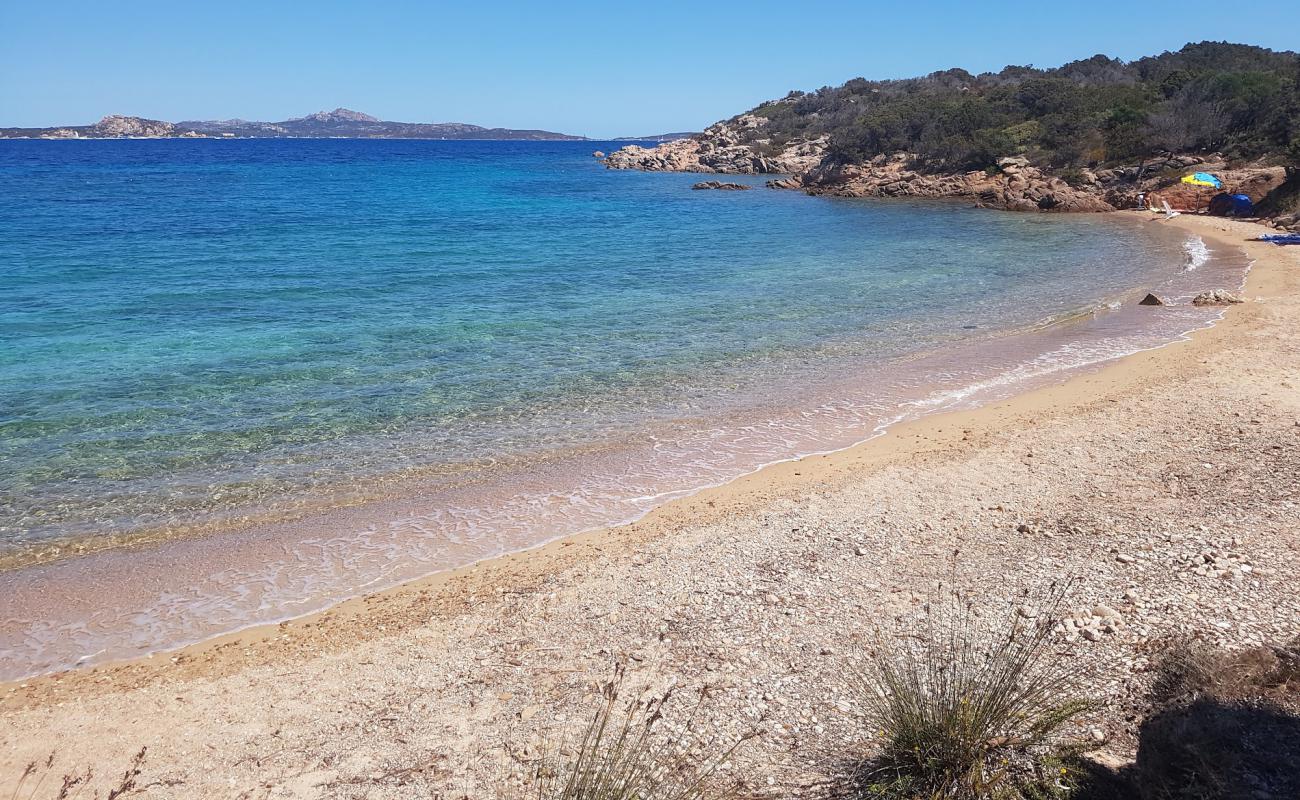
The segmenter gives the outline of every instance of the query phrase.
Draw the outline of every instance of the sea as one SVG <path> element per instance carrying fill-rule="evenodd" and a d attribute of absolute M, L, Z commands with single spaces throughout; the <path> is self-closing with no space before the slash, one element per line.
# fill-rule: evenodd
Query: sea
<path fill-rule="evenodd" d="M 662 504 L 788 459 L 846 448 L 925 414 L 986 404 L 1141 350 L 1164 346 L 1216 321 L 1222 312 L 1189 304 L 1198 290 L 1240 287 L 1249 264 L 1241 250 L 1214 247 L 1141 214 L 1041 215 L 975 209 L 965 202 L 839 199 L 765 188 L 763 176 L 733 176 L 752 191 L 692 191 L 700 175 L 608 171 L 593 155 L 620 142 L 249 140 L 0 141 L 0 680 L 137 656 L 320 610 L 349 597 L 589 530 L 629 522 Z M 1151 290 L 1170 301 L 1163 308 L 1136 305 Z"/>

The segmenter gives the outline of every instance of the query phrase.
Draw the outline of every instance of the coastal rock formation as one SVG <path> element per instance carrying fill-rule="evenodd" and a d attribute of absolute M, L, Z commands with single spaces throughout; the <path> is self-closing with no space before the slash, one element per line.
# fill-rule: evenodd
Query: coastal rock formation
<path fill-rule="evenodd" d="M 1193 305 L 1200 306 L 1208 306 L 1238 304 L 1243 302 L 1243 298 L 1233 293 L 1220 289 L 1199 293 L 1192 301 Z"/>
<path fill-rule="evenodd" d="M 694 190 L 720 190 L 733 191 L 748 190 L 752 188 L 748 185 L 737 183 L 726 183 L 714 180 L 696 183 L 691 188 Z"/>
<path fill-rule="evenodd" d="M 742 174 L 801 173 L 820 163 L 825 154 L 827 139 L 791 141 L 778 147 L 768 140 L 757 137 L 767 118 L 746 114 L 731 121 L 714 124 L 698 136 L 661 143 L 651 149 L 631 144 L 612 153 L 605 159 L 606 168 L 615 169 Z"/>
<path fill-rule="evenodd" d="M 1052 174 L 1021 156 L 999 158 L 996 169 L 954 172 L 909 153 L 881 154 L 863 163 L 846 163 L 827 155 L 828 139 L 796 140 L 774 150 L 770 140 L 757 138 L 767 118 L 744 114 L 734 120 L 714 125 L 698 136 L 664 143 L 652 148 L 630 145 L 610 154 L 603 160 L 608 168 L 734 174 L 782 173 L 789 176 L 766 181 L 769 189 L 800 189 L 810 194 L 846 197 L 964 198 L 981 207 L 1030 212 L 1104 212 L 1147 205 L 1159 208 L 1166 201 L 1173 210 L 1192 211 L 1204 209 L 1212 196 L 1220 192 L 1182 183 L 1180 178 L 1193 170 L 1212 172 L 1223 180 L 1223 192 L 1248 195 L 1256 205 L 1285 192 L 1289 172 L 1282 166 L 1248 166 L 1231 168 L 1221 157 L 1168 154 L 1133 164 L 1099 170 L 1081 169 L 1064 176 Z M 1275 227 L 1300 226 L 1300 216 L 1290 212 L 1272 213 Z"/>
<path fill-rule="evenodd" d="M 95 136 L 104 138 L 127 137 L 163 137 L 176 135 L 179 131 L 173 123 L 131 116 L 115 115 L 107 115 L 91 128 L 91 133 Z"/>
<path fill-rule="evenodd" d="M 1158 208 L 1166 201 L 1173 210 L 1192 211 L 1204 210 L 1212 197 L 1220 193 L 1241 194 L 1250 197 L 1252 203 L 1259 204 L 1286 181 L 1286 169 L 1280 166 L 1228 169 L 1226 164 L 1221 163 L 1207 168 L 1224 183 L 1222 189 L 1216 190 L 1183 183 L 1179 180 L 1168 184 L 1168 178 L 1151 180 L 1137 185 L 1147 190 L 1150 204 Z"/>
<path fill-rule="evenodd" d="M 970 199 L 978 207 L 1033 212 L 1104 212 L 1147 205 L 1158 207 L 1166 201 L 1174 210 L 1193 211 L 1204 208 L 1215 192 L 1180 182 L 1192 170 L 1211 171 L 1222 179 L 1224 192 L 1248 195 L 1256 205 L 1285 192 L 1289 172 L 1282 166 L 1248 166 L 1232 168 L 1221 157 L 1168 154 L 1134 164 L 1099 170 L 1081 169 L 1064 176 L 1054 175 L 1021 156 L 999 158 L 996 169 L 958 172 L 948 171 L 911 153 L 882 154 L 860 164 L 846 163 L 827 155 L 828 139 L 793 141 L 773 152 L 769 140 L 752 138 L 765 124 L 765 118 L 745 114 L 735 120 L 714 125 L 695 138 L 667 142 L 651 149 L 633 145 L 613 152 L 604 159 L 607 168 L 738 174 L 784 173 L 789 176 L 766 181 L 768 189 L 799 189 L 814 195 L 885 198 L 897 197 Z M 1300 215 L 1271 212 L 1276 227 L 1300 226 Z"/>
<path fill-rule="evenodd" d="M 1162 298 L 1152 293 L 1149 293 L 1137 304 L 1147 306 L 1162 306 L 1166 304 Z"/>
<path fill-rule="evenodd" d="M 1033 166 L 1024 158 L 1004 158 L 999 161 L 999 171 L 993 174 L 983 171 L 956 173 L 925 172 L 916 167 L 916 157 L 910 154 L 900 153 L 889 156 L 879 156 L 862 165 L 825 163 L 799 177 L 802 188 L 812 194 L 853 197 L 963 197 L 973 199 L 977 206 L 1023 211 L 1095 212 L 1116 210 L 1095 189 L 1076 187 Z"/>

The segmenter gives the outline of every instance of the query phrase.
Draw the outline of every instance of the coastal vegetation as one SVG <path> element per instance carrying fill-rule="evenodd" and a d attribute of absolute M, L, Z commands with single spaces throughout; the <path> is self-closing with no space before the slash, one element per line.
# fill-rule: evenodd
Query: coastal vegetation
<path fill-rule="evenodd" d="M 1090 753 L 1102 744 L 1083 735 L 1083 717 L 1095 708 L 1086 698 L 1084 668 L 1055 638 L 1063 594 L 1055 594 L 1043 609 L 987 619 L 957 598 L 918 625 L 878 639 L 860 664 L 844 664 L 864 728 L 853 742 L 827 735 L 826 750 L 843 765 L 813 795 L 844 800 L 1088 800 L 1250 799 L 1295 796 L 1300 789 L 1300 770 L 1291 757 L 1300 745 L 1300 641 L 1228 651 L 1193 641 L 1171 642 L 1153 670 L 1154 678 L 1138 730 L 1136 760 L 1118 767 Z M 729 800 L 772 795 L 747 789 L 728 769 L 732 758 L 758 731 L 725 741 L 697 736 L 694 713 L 674 731 L 661 729 L 669 694 L 620 706 L 621 677 L 603 687 L 600 705 L 567 761 L 544 759 L 534 776 L 532 796 L 540 800 Z"/>
<path fill-rule="evenodd" d="M 823 748 L 839 767 L 809 795 L 837 800 L 1172 800 L 1252 800 L 1298 796 L 1300 765 L 1293 757 L 1300 747 L 1300 641 L 1230 650 L 1191 640 L 1165 643 L 1137 729 L 1136 757 L 1126 764 L 1092 754 L 1101 744 L 1082 735 L 1084 716 L 1096 709 L 1086 698 L 1084 668 L 1058 640 L 1059 594 L 1047 608 L 986 619 L 958 599 L 917 625 L 879 638 L 861 657 L 847 659 L 843 666 L 861 726 L 852 737 L 823 733 Z M 761 790 L 761 763 L 738 769 L 745 745 L 763 735 L 762 719 L 737 736 L 712 732 L 698 719 L 709 694 L 701 690 L 694 704 L 669 710 L 673 688 L 644 697 L 628 691 L 622 668 L 600 688 L 595 709 L 578 737 L 555 735 L 525 785 L 499 789 L 490 796 L 540 800 L 735 800 L 784 796 Z M 109 800 L 148 795 L 147 788 L 171 783 L 142 778 L 147 749 L 139 749 L 124 770 L 97 788 L 92 770 L 60 768 L 56 754 L 28 765 L 7 790 L 15 800 L 88 797 Z M 464 800 L 479 794 L 433 795 Z"/>
<path fill-rule="evenodd" d="M 1052 629 L 1062 602 L 1059 593 L 1042 613 L 1023 612 L 989 623 L 957 596 L 921 624 L 884 639 L 873 649 L 852 683 L 870 732 L 876 734 L 876 751 L 852 772 L 850 796 L 883 800 L 940 797 L 958 799 L 1067 797 L 1073 792 L 1080 774 L 1075 765 L 1086 746 L 1080 737 L 1071 738 L 1062 732 L 1090 707 L 1083 697 L 1077 662 L 1056 652 Z"/>
<path fill-rule="evenodd" d="M 620 703 L 624 675 L 620 668 L 614 679 L 602 687 L 601 702 L 575 746 L 568 749 L 573 755 L 559 764 L 544 758 L 533 777 L 536 800 L 723 800 L 739 796 L 739 785 L 734 777 L 728 780 L 721 777 L 733 753 L 747 741 L 759 735 L 756 730 L 725 743 L 711 737 L 703 737 L 697 729 L 695 712 L 706 697 L 702 693 L 692 711 L 677 731 L 668 730 L 663 713 L 673 694 L 672 688 L 648 699 Z"/>
<path fill-rule="evenodd" d="M 1218 152 L 1233 158 L 1300 162 L 1300 55 L 1241 44 L 1205 42 L 1129 62 L 1101 55 L 1049 69 L 1011 65 L 996 73 L 974 74 L 955 68 L 912 79 L 875 81 L 856 78 L 836 87 L 824 87 L 812 92 L 793 91 L 784 98 L 762 104 L 748 113 L 767 119 L 767 124 L 748 133 L 766 139 L 766 148 L 778 149 L 791 140 L 829 136 L 829 154 L 846 163 L 861 163 L 879 155 L 903 152 L 918 154 L 937 170 L 995 168 L 999 158 L 1018 154 L 1067 174 L 1082 167 L 1138 160 L 1160 152 Z"/>

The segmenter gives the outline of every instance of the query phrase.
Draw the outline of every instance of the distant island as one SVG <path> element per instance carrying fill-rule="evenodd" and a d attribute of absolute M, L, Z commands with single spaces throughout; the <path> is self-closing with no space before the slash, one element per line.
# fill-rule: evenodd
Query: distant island
<path fill-rule="evenodd" d="M 125 115 L 108 115 L 92 125 L 37 128 L 0 128 L 0 138 L 81 139 L 150 138 L 367 138 L 491 140 L 585 141 L 587 137 L 530 129 L 489 128 L 465 123 L 414 123 L 386 121 L 344 107 L 277 122 L 250 121 L 241 119 L 169 122 Z"/>

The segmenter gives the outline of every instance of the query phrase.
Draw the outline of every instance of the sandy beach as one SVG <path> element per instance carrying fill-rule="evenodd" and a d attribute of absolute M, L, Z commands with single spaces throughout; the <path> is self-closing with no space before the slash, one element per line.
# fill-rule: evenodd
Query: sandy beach
<path fill-rule="evenodd" d="M 1222 322 L 1183 341 L 975 411 L 944 414 L 897 426 L 886 435 L 846 451 L 784 464 L 668 505 L 632 525 L 579 536 L 341 604 L 328 612 L 132 662 L 60 674 L 0 687 L 0 793 L 30 763 L 54 754 L 54 772 L 93 768 L 95 786 L 106 786 L 144 746 L 143 796 L 163 798 L 479 797 L 530 774 L 546 739 L 588 715 L 597 685 L 622 663 L 635 687 L 709 688 L 706 717 L 724 733 L 759 726 L 766 732 L 739 755 L 749 783 L 771 797 L 808 796 L 825 776 L 830 745 L 856 735 L 840 676 L 875 626 L 887 628 L 951 583 L 991 611 L 1007 611 L 1071 578 L 1070 609 L 1106 604 L 1122 612 L 1125 625 L 1100 637 L 1063 636 L 1061 649 L 1094 665 L 1090 694 L 1100 704 L 1086 725 L 1112 758 L 1128 759 L 1151 659 L 1171 638 L 1190 637 L 1230 646 L 1290 640 L 1300 629 L 1300 315 L 1300 249 L 1245 241 L 1267 229 L 1249 223 L 1185 216 L 1147 224 L 1179 226 L 1218 243 L 1244 247 L 1255 261 L 1241 303 Z"/>

